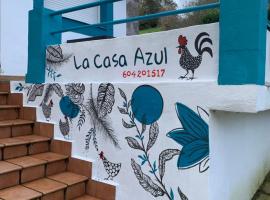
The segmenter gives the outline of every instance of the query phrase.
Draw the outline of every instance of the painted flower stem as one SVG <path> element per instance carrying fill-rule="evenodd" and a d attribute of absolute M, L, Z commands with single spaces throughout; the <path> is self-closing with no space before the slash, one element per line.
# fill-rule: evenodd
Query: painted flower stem
<path fill-rule="evenodd" d="M 153 174 L 165 193 L 169 200 L 173 200 L 169 194 L 164 183 L 163 183 L 162 179 L 158 177 L 154 171 L 154 168 L 150 161 L 150 158 L 148 153 L 146 149 L 144 144 L 143 139 L 141 139 L 141 143 L 143 150 L 142 150 L 145 155 L 147 159 L 147 162 L 150 168 L 154 173 Z M 140 138 L 142 138 L 143 132 L 139 130 L 139 129 L 134 119 L 131 115 L 131 111 L 130 113 L 129 108 L 127 105 L 127 113 L 129 113 L 128 116 L 129 116 L 132 123 L 134 124 L 138 134 L 139 134 Z"/>

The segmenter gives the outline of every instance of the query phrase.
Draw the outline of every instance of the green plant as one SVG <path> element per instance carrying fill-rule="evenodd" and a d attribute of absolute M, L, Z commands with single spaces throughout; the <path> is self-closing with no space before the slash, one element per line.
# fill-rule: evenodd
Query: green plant
<path fill-rule="evenodd" d="M 201 22 L 203 24 L 214 23 L 219 21 L 219 11 L 216 9 L 212 10 L 210 10 L 205 14 L 206 15 L 202 17 Z"/>

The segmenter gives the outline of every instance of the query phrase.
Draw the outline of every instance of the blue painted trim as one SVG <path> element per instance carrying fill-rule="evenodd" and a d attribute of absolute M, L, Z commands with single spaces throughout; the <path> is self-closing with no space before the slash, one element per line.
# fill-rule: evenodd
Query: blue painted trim
<path fill-rule="evenodd" d="M 50 17 L 51 10 L 43 8 L 44 9 L 34 9 L 29 12 L 29 28 L 28 39 L 29 43 L 28 48 L 28 69 L 26 77 L 26 83 L 45 83 L 46 53 L 46 49 L 47 45 L 60 44 L 61 42 L 61 35 L 54 35 L 50 34 L 50 28 L 62 28 L 62 17 L 56 16 Z"/>
<path fill-rule="evenodd" d="M 237 1 L 233 0 L 221 0 L 220 17 L 220 49 L 219 72 L 218 83 L 221 85 L 233 85 L 250 84 L 265 85 L 265 71 L 266 49 L 266 39 L 267 17 L 267 0 L 252 1 L 240 0 Z"/>
<path fill-rule="evenodd" d="M 111 21 L 113 21 L 114 18 L 113 13 L 114 13 L 113 10 L 113 5 L 114 7 L 113 3 L 106 3 L 108 4 L 104 4 L 100 6 L 100 23 Z M 109 24 L 104 26 L 106 29 L 106 36 L 108 36 L 113 37 L 114 35 L 114 28 L 113 24 Z"/>
<path fill-rule="evenodd" d="M 106 28 L 98 27 L 91 27 L 93 28 L 78 30 L 74 30 L 74 32 L 85 35 L 90 36 L 102 36 L 106 35 Z M 71 27 L 80 26 L 89 25 L 89 24 L 75 20 L 63 17 L 62 20 L 62 28 L 67 28 Z"/>
<path fill-rule="evenodd" d="M 55 30 L 50 33 L 55 34 L 57 34 L 65 32 L 73 31 L 81 29 L 86 29 L 94 27 L 100 27 L 108 25 L 113 25 L 127 23 L 136 21 L 153 19 L 162 17 L 180 14 L 188 13 L 196 11 L 206 10 L 215 8 L 219 8 L 220 4 L 221 3 L 213 3 L 211 4 L 203 5 L 199 6 L 182 9 L 174 10 L 170 11 L 166 11 L 154 14 L 151 14 L 142 16 L 138 16 L 125 19 L 121 19 L 117 20 L 106 21 L 104 16 L 100 19 L 102 19 L 101 23 L 94 24 L 81 26 L 72 27 L 64 29 Z M 110 16 L 113 14 L 107 14 Z"/>

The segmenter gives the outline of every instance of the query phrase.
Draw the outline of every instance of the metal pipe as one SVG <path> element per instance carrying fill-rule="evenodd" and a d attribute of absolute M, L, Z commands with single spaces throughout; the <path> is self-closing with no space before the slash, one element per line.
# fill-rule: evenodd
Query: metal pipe
<path fill-rule="evenodd" d="M 182 14 L 197 11 L 211 9 L 215 8 L 219 8 L 220 4 L 219 2 L 217 3 L 215 3 L 204 5 L 193 7 L 182 9 L 174 10 L 170 11 L 166 11 L 154 14 L 144 15 L 146 16 L 140 16 L 124 19 L 117 20 L 104 22 L 95 24 L 91 24 L 87 25 L 79 26 L 63 29 L 52 31 L 51 34 L 57 34 L 65 32 L 74 31 L 74 30 L 90 28 L 95 27 L 110 25 L 115 24 L 113 25 L 117 24 L 128 23 L 136 21 L 153 19 L 156 18 L 168 16 L 173 15 Z"/>
<path fill-rule="evenodd" d="M 99 6 L 105 4 L 117 2 L 121 1 L 123 0 L 103 0 L 95 2 L 94 2 L 81 5 L 73 7 L 60 10 L 56 11 L 51 13 L 50 16 L 60 15 L 63 14 L 76 11 L 85 9 L 94 7 Z"/>

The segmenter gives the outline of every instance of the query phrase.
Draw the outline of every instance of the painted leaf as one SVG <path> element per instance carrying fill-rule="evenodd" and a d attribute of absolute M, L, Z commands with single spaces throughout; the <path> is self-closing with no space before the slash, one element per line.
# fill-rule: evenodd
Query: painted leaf
<path fill-rule="evenodd" d="M 118 87 L 120 94 L 125 101 L 127 101 L 127 98 L 123 90 L 119 88 Z"/>
<path fill-rule="evenodd" d="M 63 91 L 60 85 L 55 83 L 53 85 L 52 83 L 52 88 L 55 93 L 61 98 L 64 96 Z"/>
<path fill-rule="evenodd" d="M 186 145 L 182 148 L 181 153 L 179 157 L 178 162 L 177 164 L 178 168 L 183 169 L 189 168 L 197 165 L 201 161 L 205 159 L 209 154 L 209 143 L 203 140 L 197 140 L 193 142 L 190 142 L 192 143 Z"/>
<path fill-rule="evenodd" d="M 127 140 L 128 144 L 131 148 L 136 149 L 143 150 L 143 149 L 136 139 L 131 137 L 126 137 L 125 139 Z"/>
<path fill-rule="evenodd" d="M 60 46 L 61 45 L 56 45 L 58 46 L 49 46 L 47 49 L 46 54 L 47 60 L 55 62 L 60 62 L 62 61 L 64 56 L 63 55 L 62 50 Z"/>
<path fill-rule="evenodd" d="M 209 168 L 209 158 L 206 158 L 206 159 L 201 162 L 200 161 L 199 168 L 199 172 L 202 173 L 208 170 Z"/>
<path fill-rule="evenodd" d="M 37 96 L 42 96 L 43 94 L 44 89 L 44 85 L 42 84 L 35 84 L 32 88 L 30 93 L 28 97 L 28 102 L 31 101 L 31 102 L 35 101 Z"/>
<path fill-rule="evenodd" d="M 128 114 L 128 111 L 127 113 L 126 109 L 119 107 L 118 108 L 119 112 L 122 114 Z"/>
<path fill-rule="evenodd" d="M 171 200 L 174 200 L 174 193 L 171 187 L 170 192 L 170 196 Z"/>
<path fill-rule="evenodd" d="M 176 104 L 176 109 L 179 120 L 180 120 L 184 130 L 191 134 L 195 137 L 203 139 L 208 141 L 208 126 L 206 122 L 196 113 L 192 110 L 183 104 L 179 103 Z"/>
<path fill-rule="evenodd" d="M 171 131 L 166 135 L 171 138 L 179 144 L 183 146 L 184 146 L 198 139 L 199 138 L 197 138 L 193 135 L 182 129 L 175 129 Z"/>
<path fill-rule="evenodd" d="M 98 117 L 101 118 L 105 117 L 107 114 L 111 113 L 113 106 L 115 102 L 114 95 L 115 97 L 115 90 L 113 85 L 109 83 L 105 84 L 103 83 L 101 84 L 100 85 L 98 91 L 97 103 Z"/>
<path fill-rule="evenodd" d="M 134 173 L 140 184 L 145 190 L 155 197 L 163 196 L 165 193 L 158 185 L 154 183 L 150 177 L 142 172 L 141 168 L 142 167 L 133 160 L 135 159 L 131 159 L 131 165 L 133 169 Z"/>
<path fill-rule="evenodd" d="M 84 84 L 76 83 L 73 83 L 65 85 L 66 91 L 66 95 L 70 97 L 70 98 L 73 102 L 74 103 L 80 105 L 82 104 L 84 100 L 84 96 L 83 95 L 85 91 L 85 86 Z"/>
<path fill-rule="evenodd" d="M 181 199 L 182 200 L 188 200 L 188 199 L 184 193 L 183 193 L 179 187 L 178 188 L 178 192 Z"/>
<path fill-rule="evenodd" d="M 136 126 L 133 124 L 129 124 L 122 119 L 122 123 L 125 128 L 132 128 Z"/>
<path fill-rule="evenodd" d="M 159 172 L 161 179 L 164 177 L 165 171 L 165 166 L 166 162 L 170 160 L 175 156 L 180 154 L 180 150 L 176 149 L 167 149 L 163 151 L 162 151 L 159 156 Z"/>
<path fill-rule="evenodd" d="M 151 125 L 149 131 L 149 140 L 147 146 L 147 151 L 151 149 L 155 143 L 158 137 L 159 131 L 159 127 L 157 122 L 156 122 L 152 124 Z"/>

